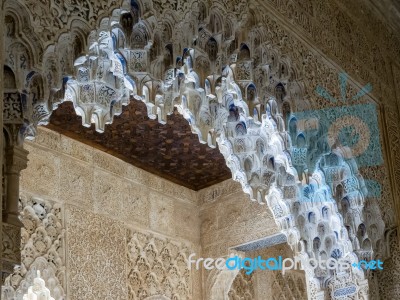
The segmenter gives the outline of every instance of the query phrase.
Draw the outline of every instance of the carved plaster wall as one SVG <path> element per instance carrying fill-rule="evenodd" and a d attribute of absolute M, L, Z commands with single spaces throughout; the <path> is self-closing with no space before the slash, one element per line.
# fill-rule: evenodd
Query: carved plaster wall
<path fill-rule="evenodd" d="M 248 196 L 242 190 L 240 184 L 232 180 L 228 180 L 221 183 L 202 190 L 198 192 L 198 200 L 201 207 L 200 213 L 201 225 L 201 237 L 202 257 L 209 257 L 213 258 L 226 257 L 232 253 L 236 253 L 232 249 L 233 247 L 271 235 L 276 234 L 279 230 L 269 209 L 264 205 L 260 205 L 258 202 L 250 201 Z M 246 276 L 234 282 L 234 278 L 241 277 L 240 272 L 236 275 L 237 271 L 231 271 L 203 270 L 204 299 L 223 299 L 220 297 L 228 296 L 228 292 L 232 284 L 235 285 L 247 280 Z"/>
<path fill-rule="evenodd" d="M 304 271 L 298 270 L 290 270 L 284 273 L 277 271 L 266 271 L 258 270 L 255 272 L 256 290 L 256 299 L 292 299 L 307 300 L 307 288 L 306 279 Z M 260 256 L 265 259 L 272 257 L 277 257 L 281 256 L 285 258 L 293 258 L 293 253 L 287 244 L 280 244 L 267 249 L 256 250 L 249 254 L 250 257 L 256 257 Z"/>
<path fill-rule="evenodd" d="M 278 229 L 267 207 L 248 200 L 238 184 L 230 180 L 196 193 L 147 173 L 113 157 L 47 129 L 40 129 L 36 140 L 25 145 L 29 151 L 29 167 L 22 172 L 21 184 L 22 190 L 21 207 L 24 230 L 23 267 L 7 280 L 3 293 L 5 299 L 19 300 L 36 277 L 36 270 L 40 270 L 55 300 L 64 299 L 141 299 L 162 294 L 172 299 L 179 295 L 180 299 L 202 299 L 202 270 L 190 272 L 187 267 L 187 256 L 191 253 L 214 257 L 228 255 L 230 247 L 276 233 Z"/>
<path fill-rule="evenodd" d="M 227 293 L 231 290 L 231 297 L 241 295 L 243 285 L 249 285 L 245 276 L 230 272 L 227 277 L 200 271 L 189 273 L 185 265 L 188 253 L 198 253 L 205 257 L 227 256 L 231 247 L 277 233 L 278 228 L 268 207 L 249 200 L 238 183 L 229 180 L 196 193 L 133 167 L 113 157 L 46 129 L 41 129 L 35 142 L 25 144 L 30 152 L 28 168 L 23 171 L 21 180 L 22 194 L 21 202 L 22 220 L 25 226 L 23 233 L 23 266 L 8 279 L 3 294 L 4 299 L 18 299 L 32 282 L 39 268 L 54 298 L 64 300 L 65 293 L 72 299 L 101 299 L 112 296 L 116 299 L 144 299 L 162 294 L 179 295 L 183 299 L 220 299 L 206 292 L 217 290 Z M 275 274 L 272 280 L 258 279 L 256 272 L 256 292 L 266 282 L 279 287 L 283 297 L 291 297 L 287 290 L 294 290 L 288 283 L 293 281 L 296 287 L 296 293 L 304 294 L 296 273 L 283 277 Z M 391 245 L 386 245 L 382 252 L 391 251 L 394 258 L 388 262 L 388 274 L 377 277 L 377 282 L 388 282 L 386 278 L 396 278 L 398 271 L 395 265 L 396 249 L 395 233 L 390 233 Z M 395 285 L 381 285 L 380 295 L 394 295 L 398 292 Z M 261 254 L 269 256 L 285 253 L 292 255 L 284 246 Z M 253 293 L 244 287 L 244 294 Z M 304 273 L 300 279 L 304 283 Z"/>
<path fill-rule="evenodd" d="M 255 283 L 254 275 L 256 275 L 254 273 L 247 275 L 244 270 L 241 270 L 237 275 L 234 280 L 228 293 L 229 300 L 256 299 L 255 296 L 255 291 L 258 287 Z"/>
<path fill-rule="evenodd" d="M 144 299 L 151 296 L 165 295 L 170 299 L 201 299 L 201 272 L 190 272 L 187 265 L 187 256 L 191 253 L 200 253 L 200 223 L 195 192 L 143 171 L 102 152 L 46 129 L 40 129 L 36 141 L 25 144 L 29 152 L 29 165 L 22 175 L 21 219 L 24 225 L 23 235 L 23 265 L 9 277 L 3 290 L 4 299 L 20 300 L 36 275 L 36 270 L 40 270 L 55 300 L 65 299 Z"/>
<path fill-rule="evenodd" d="M 125 2 L 121 10 L 115 10 L 111 19 L 102 19 L 99 30 L 91 32 L 85 52 L 91 56 L 81 56 L 75 60 L 75 75 L 60 91 L 65 94 L 63 99 L 52 99 L 53 109 L 62 101 L 72 101 L 85 127 L 94 122 L 99 133 L 103 131 L 106 123 L 112 122 L 113 116 L 121 113 L 121 107 L 129 102 L 129 93 L 146 103 L 149 116 L 162 122 L 175 104 L 189 122 L 201 141 L 213 146 L 217 140 L 235 179 L 241 183 L 243 190 L 260 203 L 268 203 L 280 228 L 288 237 L 290 244 L 304 258 L 311 255 L 311 249 L 306 247 L 316 238 L 326 238 L 327 251 L 317 251 L 317 257 L 327 254 L 347 257 L 350 261 L 363 257 L 362 245 L 356 243 L 353 234 L 360 226 L 364 226 L 366 216 L 361 216 L 361 210 L 367 197 L 362 178 L 356 166 L 351 170 L 352 161 L 342 161 L 346 153 L 335 142 L 328 145 L 329 133 L 319 123 L 317 133 L 304 130 L 297 132 L 297 123 L 293 132 L 286 132 L 284 118 L 307 108 L 323 108 L 327 104 L 317 98 L 314 105 L 310 101 L 316 83 L 311 63 L 300 68 L 297 64 L 299 59 L 289 54 L 295 49 L 307 49 L 295 39 L 282 46 L 278 43 L 284 33 L 274 21 L 255 15 L 265 23 L 260 30 L 234 7 L 233 15 L 239 22 L 235 32 L 239 33 L 246 29 L 238 38 L 220 23 L 217 10 L 209 13 L 209 19 L 204 15 L 201 6 L 199 24 L 208 25 L 197 29 L 190 14 L 178 24 L 187 24 L 194 30 L 181 39 L 173 41 L 177 44 L 164 57 L 166 79 L 160 82 L 160 68 L 153 68 L 147 59 L 151 54 L 148 48 L 153 46 L 153 53 L 158 50 L 149 37 L 162 29 L 154 26 L 154 19 L 159 11 L 153 7 Z M 325 168 L 318 159 L 326 160 L 330 155 L 337 156 L 343 170 L 348 169 L 351 174 L 338 178 L 328 191 L 329 184 L 324 177 Z M 354 182 L 345 187 L 345 197 L 354 192 L 358 201 L 351 201 L 351 214 L 333 204 L 333 191 L 341 181 Z M 366 226 L 376 226 L 380 236 L 393 218 L 386 218 L 387 224 L 383 224 L 380 210 L 374 209 L 371 213 L 373 223 Z M 314 57 L 310 60 L 320 67 L 318 77 L 332 75 L 335 69 L 330 63 Z M 320 200 L 331 202 L 324 207 L 320 204 L 313 213 L 306 204 L 296 201 L 298 193 L 304 193 L 304 197 L 316 202 Z M 340 90 L 343 98 L 355 90 L 355 84 L 349 84 L 349 88 Z M 224 40 L 230 47 L 218 46 L 218 35 L 225 31 Z M 186 48 L 187 39 L 194 38 L 197 33 L 198 37 L 192 48 Z M 176 53 L 182 53 L 183 57 L 177 57 L 176 69 L 169 63 Z M 374 100 L 355 97 L 356 103 L 366 104 Z M 148 25 L 136 18 L 136 14 L 146 19 Z M 329 222 L 319 219 L 324 211 L 326 220 L 333 216 Z M 363 273 L 356 274 L 362 283 Z M 273 36 L 265 36 L 264 32 L 270 32 Z M 341 193 L 336 201 L 343 201 Z M 153 59 L 155 64 L 159 59 L 156 55 Z M 370 201 L 369 207 L 378 207 Z M 132 12 L 124 13 L 129 6 Z M 310 192 L 315 185 L 316 193 Z M 325 86 L 332 87 L 332 81 Z M 339 90 L 333 86 L 332 92 Z M 347 217 L 343 223 L 344 212 Z M 357 251 L 358 258 L 352 252 Z M 346 235 L 345 226 L 349 228 Z"/>
<path fill-rule="evenodd" d="M 241 189 L 240 185 L 232 180 L 228 180 L 208 188 L 204 189 L 199 192 L 199 202 L 201 205 L 200 215 L 201 223 L 201 245 L 203 250 L 203 254 L 207 257 L 219 257 L 231 254 L 229 249 L 242 244 L 275 234 L 279 232 L 278 228 L 269 209 L 265 205 L 261 205 L 257 202 L 250 201 L 248 196 Z"/>
<path fill-rule="evenodd" d="M 97 30 L 87 36 L 75 28 L 66 39 L 60 34 L 60 48 L 48 47 L 48 64 L 43 68 L 47 76 L 30 74 L 33 66 L 41 70 L 43 59 L 43 45 L 16 12 L 21 4 L 21 11 L 34 10 L 33 16 L 52 11 L 56 16 L 58 12 L 42 5 L 35 7 L 26 3 L 7 6 L 11 20 L 7 37 L 12 46 L 8 52 L 6 63 L 12 67 L 21 66 L 16 78 L 20 88 L 27 85 L 32 106 L 26 109 L 37 112 L 29 122 L 28 129 L 22 137 L 33 135 L 36 124 L 43 123 L 60 101 L 73 101 L 86 126 L 94 122 L 100 132 L 129 100 L 129 92 L 146 103 L 150 117 L 154 118 L 158 115 L 161 122 L 174 105 L 174 98 L 179 95 L 178 107 L 202 141 L 214 146 L 217 138 L 235 179 L 241 182 L 243 189 L 260 202 L 267 202 L 281 230 L 287 234 L 291 246 L 303 255 L 311 255 L 310 241 L 323 236 L 326 247 L 335 255 L 348 255 L 352 260 L 377 253 L 379 238 L 372 239 L 374 226 L 382 239 L 386 230 L 398 225 L 391 207 L 398 206 L 399 157 L 395 155 L 399 147 L 398 114 L 393 76 L 388 70 L 392 68 L 392 58 L 398 55 L 398 40 L 377 21 L 371 26 L 374 15 L 362 2 L 334 2 L 310 1 L 304 5 L 287 1 L 271 1 L 260 3 L 212 3 L 213 7 L 200 3 L 195 8 L 196 17 L 189 12 L 190 5 L 179 6 L 177 2 L 145 2 L 129 3 L 109 15 L 111 19 L 102 19 Z M 323 86 L 335 95 L 353 93 L 358 85 L 354 81 L 345 92 L 334 84 L 337 68 L 335 60 L 360 82 L 368 80 L 377 88 L 374 93 L 384 99 L 357 99 L 356 104 L 379 103 L 377 111 L 383 134 L 378 144 L 384 145 L 385 163 L 359 170 L 352 160 L 344 161 L 347 152 L 331 144 L 320 153 L 308 152 L 302 141 L 319 144 L 312 136 L 293 131 L 296 140 L 290 141 L 282 115 L 286 113 L 315 109 L 343 107 L 341 103 L 329 104 L 313 94 L 320 78 L 325 80 Z M 298 204 L 302 209 L 295 211 L 296 179 L 301 182 L 301 195 L 308 199 L 312 183 L 327 200 L 338 201 L 311 213 L 306 204 Z M 378 179 L 384 191 L 378 205 L 364 191 L 363 177 Z M 332 159 L 340 161 L 344 176 L 330 182 L 324 178 L 327 164 L 319 164 L 319 157 L 325 163 Z M 53 36 L 42 29 L 51 25 L 42 18 L 34 18 L 30 21 L 37 25 L 36 32 L 49 39 Z M 36 171 L 42 171 L 51 183 L 61 177 L 52 166 L 46 168 L 39 165 Z M 101 207 L 111 216 L 120 207 L 119 203 L 109 203 L 103 199 Z M 325 193 L 327 187 L 338 188 L 340 181 L 345 181 L 344 194 L 335 189 L 331 195 Z M 68 60 L 57 67 L 47 68 L 57 58 L 57 53 Z M 355 281 L 360 282 L 360 298 L 365 296 L 365 284 L 361 272 Z M 21 42 L 16 31 L 32 37 L 29 46 Z M 237 27 L 221 22 L 221 15 L 230 15 Z M 166 225 L 150 218 L 150 223 L 168 233 Z M 156 47 L 157 34 L 167 37 L 160 47 Z M 304 182 L 302 161 L 310 161 Z M 324 224 L 323 217 L 328 210 L 333 217 L 328 224 Z M 68 84 L 60 79 L 67 74 L 75 74 Z M 256 138 L 263 134 L 268 146 L 257 142 Z M 56 188 L 46 191 L 54 198 L 60 191 Z M 359 7 L 365 8 L 365 15 L 354 16 Z M 162 210 L 168 215 L 171 210 L 167 200 Z M 120 194 L 109 186 L 102 193 Z M 37 98 L 41 86 L 46 86 L 44 96 Z M 274 157 L 261 160 L 265 150 Z M 318 135 L 324 139 L 328 133 L 322 130 Z M 360 53 L 357 48 L 360 44 L 367 51 Z M 272 183 L 277 183 L 280 189 L 270 189 Z M 345 199 L 354 204 L 350 207 L 345 205 Z M 370 30 L 368 34 L 360 29 L 364 26 Z M 56 165 L 60 161 L 50 155 Z M 224 64 L 231 66 L 221 71 Z M 293 154 L 293 165 L 288 157 Z M 311 50 L 309 44 L 317 45 Z M 223 75 L 220 83 L 218 75 Z M 156 21 L 165 20 L 165 24 Z"/>
<path fill-rule="evenodd" d="M 102 214 L 128 224 L 150 229 L 163 234 L 174 234 L 180 231 L 180 236 L 197 243 L 200 237 L 196 229 L 199 223 L 195 208 L 197 204 L 195 192 L 143 171 L 103 152 L 46 129 L 40 129 L 40 134 L 34 143 L 27 143 L 26 147 L 30 152 L 29 168 L 23 172 L 21 179 L 22 190 L 38 196 L 84 208 L 89 211 Z M 188 219 L 193 214 L 194 218 Z"/>
<path fill-rule="evenodd" d="M 400 249 L 398 241 L 398 237 L 395 231 L 391 231 L 387 233 L 388 235 L 388 244 L 381 246 L 391 253 L 388 257 L 384 262 L 385 268 L 385 273 L 372 272 L 370 275 L 371 281 L 375 283 L 379 292 L 380 299 L 394 299 L 398 298 L 400 294 L 400 290 L 397 284 L 400 279 Z M 378 299 L 378 293 L 376 292 L 372 295 L 371 299 Z"/>
<path fill-rule="evenodd" d="M 146 299 L 150 297 L 164 296 L 170 299 L 194 299 L 192 284 L 192 273 L 188 268 L 187 258 L 193 251 L 189 244 L 177 243 L 164 238 L 158 237 L 133 230 L 128 233 L 128 255 L 129 259 L 128 266 L 128 271 L 129 299 Z"/>
<path fill-rule="evenodd" d="M 67 294 L 70 299 L 116 299 L 120 300 L 128 298 L 128 291 L 126 283 L 126 230 L 121 223 L 110 219 L 106 217 L 88 212 L 75 207 L 71 207 L 67 206 L 66 210 L 67 228 L 67 237 L 68 285 Z"/>
<path fill-rule="evenodd" d="M 269 299 L 273 300 L 277 299 L 282 300 L 290 299 L 303 300 L 307 300 L 307 288 L 305 275 L 304 271 L 298 270 L 287 270 L 284 275 L 281 271 L 263 270 L 256 270 L 250 274 L 246 274 L 246 270 L 241 270 L 235 278 L 228 293 L 229 300 Z M 293 254 L 290 248 L 287 244 L 281 244 L 266 249 L 262 249 L 255 251 L 247 252 L 246 257 L 254 258 L 259 256 L 263 259 L 274 258 L 281 256 L 284 258 L 293 258 Z"/>
<path fill-rule="evenodd" d="M 8 277 L 2 290 L 2 299 L 13 300 L 21 300 L 24 294 L 28 293 L 28 288 L 32 285 L 39 271 L 46 282 L 52 296 L 56 299 L 64 299 L 66 284 L 65 234 L 65 228 L 62 204 L 47 200 L 22 194 L 20 201 L 21 220 L 24 226 L 23 226 L 21 235 L 22 239 L 21 243 L 22 249 L 21 253 L 22 257 L 22 262 L 21 266 L 16 267 L 13 274 Z"/>

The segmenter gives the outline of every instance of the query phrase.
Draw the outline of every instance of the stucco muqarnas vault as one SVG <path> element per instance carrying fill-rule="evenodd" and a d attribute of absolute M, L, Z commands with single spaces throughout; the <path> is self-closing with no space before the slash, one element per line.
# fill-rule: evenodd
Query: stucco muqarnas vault
<path fill-rule="evenodd" d="M 397 4 L 385 0 L 391 11 L 371 0 L 337 1 L 308 0 L 304 1 L 63 1 L 4 0 L 1 12 L 1 81 L 3 116 L 2 160 L 3 172 L 2 256 L 3 299 L 34 299 L 32 286 L 56 299 L 398 299 L 400 294 L 400 261 L 397 231 L 400 209 L 400 149 L 399 118 L 400 42 L 395 33 L 399 26 L 393 11 L 399 11 Z M 188 269 L 188 257 L 192 252 L 202 257 L 225 257 L 233 252 L 241 256 L 286 256 L 301 260 L 305 270 L 284 273 L 257 271 L 249 275 L 242 271 Z M 384 270 L 347 269 L 342 272 L 310 266 L 309 259 L 343 259 L 352 264 L 364 260 L 379 259 L 384 262 Z"/>

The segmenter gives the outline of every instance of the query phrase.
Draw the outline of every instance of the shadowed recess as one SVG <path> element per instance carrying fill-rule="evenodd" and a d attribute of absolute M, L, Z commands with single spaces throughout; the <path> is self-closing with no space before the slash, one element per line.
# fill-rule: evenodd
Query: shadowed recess
<path fill-rule="evenodd" d="M 199 142 L 198 136 L 192 133 L 187 121 L 175 110 L 174 114 L 168 116 L 167 124 L 163 125 L 154 120 L 148 118 L 145 104 L 139 101 L 131 101 L 129 105 L 123 108 L 123 113 L 115 118 L 112 124 L 107 125 L 104 133 L 97 133 L 93 124 L 90 128 L 82 127 L 81 117 L 76 115 L 72 102 L 64 102 L 54 112 L 47 127 L 53 130 L 110 154 L 133 165 L 171 181 L 196 191 L 230 178 L 231 174 L 219 149 L 213 149 Z"/>

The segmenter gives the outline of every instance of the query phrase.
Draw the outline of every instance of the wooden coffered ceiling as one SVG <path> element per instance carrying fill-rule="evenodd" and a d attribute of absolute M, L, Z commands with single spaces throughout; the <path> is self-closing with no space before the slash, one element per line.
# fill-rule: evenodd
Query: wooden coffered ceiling
<path fill-rule="evenodd" d="M 94 125 L 88 128 L 82 126 L 81 117 L 76 115 L 71 102 L 64 102 L 52 115 L 48 128 L 113 155 L 131 164 L 176 183 L 196 191 L 230 178 L 231 174 L 220 151 L 199 142 L 198 136 L 192 133 L 187 121 L 177 112 L 168 117 L 167 124 L 163 125 L 154 120 L 148 118 L 145 104 L 140 101 L 132 100 L 129 105 L 123 108 L 123 114 L 114 118 L 113 124 L 107 125 L 104 133 L 99 133 L 95 131 Z"/>

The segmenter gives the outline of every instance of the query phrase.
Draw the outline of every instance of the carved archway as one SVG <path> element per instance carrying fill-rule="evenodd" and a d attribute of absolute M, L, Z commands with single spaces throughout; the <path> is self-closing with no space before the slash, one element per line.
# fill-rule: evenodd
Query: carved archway
<path fill-rule="evenodd" d="M 351 262 L 371 256 L 386 227 L 374 199 L 369 199 L 364 183 L 349 149 L 329 140 L 329 130 L 318 122 L 318 116 L 309 116 L 300 122 L 296 116 L 296 111 L 319 108 L 312 100 L 315 85 L 314 76 L 308 76 L 313 63 L 301 68 L 301 59 L 292 60 L 287 53 L 282 54 L 279 45 L 279 35 L 274 35 L 277 25 L 257 14 L 252 6 L 247 13 L 254 13 L 253 19 L 240 12 L 243 7 L 228 8 L 216 3 L 207 8 L 202 4 L 190 11 L 185 7 L 180 8 L 180 18 L 171 8 L 126 1 L 108 17 L 102 19 L 97 30 L 91 32 L 85 41 L 83 31 L 76 30 L 60 36 L 57 45 L 49 46 L 44 54 L 38 38 L 28 39 L 22 28 L 10 29 L 8 37 L 11 46 L 6 66 L 17 71 L 18 96 L 28 95 L 28 105 L 19 107 L 26 117 L 19 132 L 23 138 L 34 135 L 34 128 L 47 122 L 49 116 L 61 101 L 72 101 L 85 126 L 95 123 L 100 133 L 132 98 L 145 102 L 150 118 L 157 118 L 162 122 L 174 107 L 185 117 L 202 142 L 214 147 L 218 144 L 235 179 L 241 183 L 244 191 L 249 194 L 251 199 L 268 205 L 295 253 L 305 261 L 311 257 L 325 257 L 346 258 Z M 322 283 L 334 284 L 331 278 L 337 275 L 329 272 L 318 277 L 311 267 L 307 272 L 310 284 L 320 277 Z M 366 291 L 363 271 L 355 271 L 351 280 L 359 282 L 360 298 Z M 334 71 L 328 67 L 320 64 L 317 76 L 328 78 Z M 230 21 L 223 24 L 220 11 L 226 12 L 236 25 L 234 29 Z M 298 51 L 291 49 L 295 58 L 304 47 L 294 41 L 289 41 L 299 47 Z M 6 7 L 10 18 L 18 15 L 15 8 Z M 17 55 L 22 70 L 9 58 Z M 163 36 L 165 46 L 161 48 L 159 36 Z M 160 18 L 159 11 L 163 11 L 163 22 L 156 22 Z M 373 227 L 377 237 L 368 236 Z M 13 24 L 23 24 L 16 16 Z M 17 31 L 21 33 L 21 40 L 14 35 Z M 35 68 L 41 69 L 42 73 L 34 72 Z M 317 298 L 318 291 L 311 295 Z"/>
<path fill-rule="evenodd" d="M 239 272 L 239 270 L 219 270 L 215 269 L 210 271 L 207 277 L 205 285 L 206 289 L 205 293 L 206 299 L 215 300 L 224 299 L 228 299 L 228 293 L 231 287 L 234 280 Z"/>

